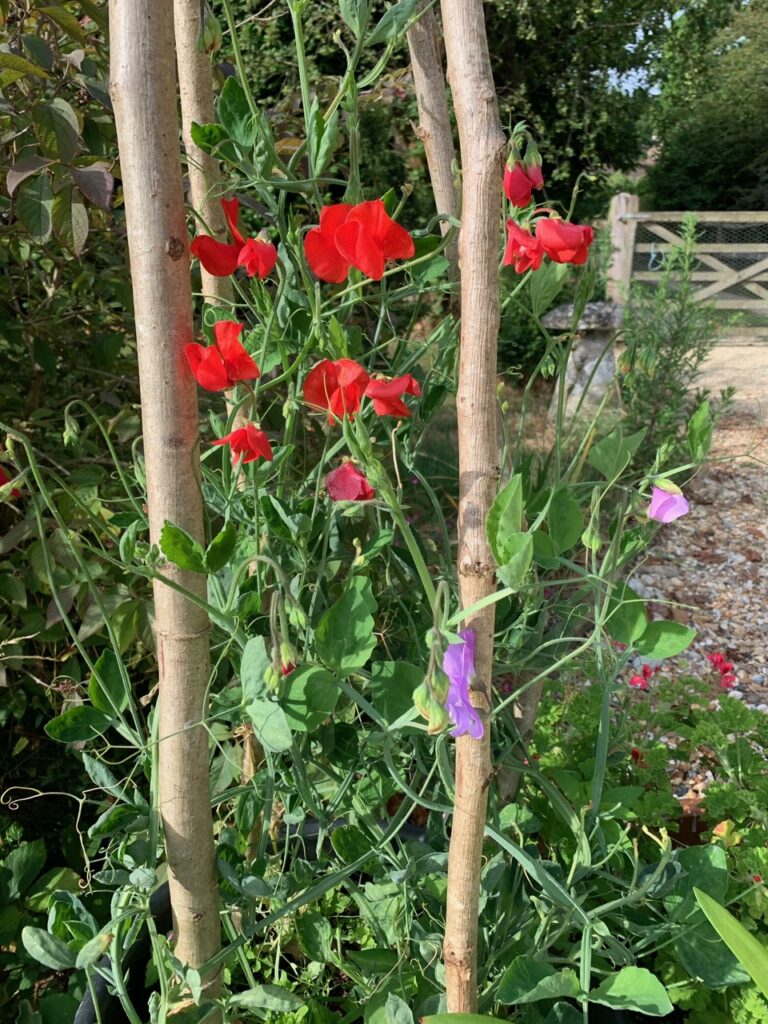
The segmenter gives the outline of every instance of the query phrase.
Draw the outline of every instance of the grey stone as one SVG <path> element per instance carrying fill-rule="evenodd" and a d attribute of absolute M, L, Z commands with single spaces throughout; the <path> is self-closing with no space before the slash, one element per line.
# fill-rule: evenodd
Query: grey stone
<path fill-rule="evenodd" d="M 575 329 L 575 338 L 566 369 L 564 418 L 566 422 L 575 417 L 591 419 L 601 406 L 611 419 L 617 418 L 621 407 L 620 396 L 616 378 L 616 365 L 614 347 L 611 342 L 621 324 L 622 308 L 613 302 L 596 302 L 587 304 Z M 553 331 L 572 330 L 573 304 L 566 304 L 551 310 L 543 319 L 544 326 Z M 557 420 L 558 390 L 556 387 L 549 410 L 549 421 Z"/>

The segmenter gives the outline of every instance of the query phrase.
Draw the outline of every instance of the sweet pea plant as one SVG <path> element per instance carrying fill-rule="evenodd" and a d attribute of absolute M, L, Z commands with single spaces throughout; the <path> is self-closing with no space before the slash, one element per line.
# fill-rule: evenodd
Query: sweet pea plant
<path fill-rule="evenodd" d="M 688 463 L 667 467 L 662 450 L 640 478 L 628 468 L 643 436 L 565 420 L 564 370 L 573 340 L 549 337 L 540 318 L 558 294 L 566 264 L 581 267 L 573 324 L 591 295 L 590 230 L 532 200 L 545 183 L 537 150 L 524 124 L 513 129 L 507 172 L 497 174 L 500 219 L 502 188 L 512 206 L 506 249 L 493 257 L 519 276 L 514 298 L 529 302 L 542 337 L 541 357 L 512 430 L 500 385 L 499 488 L 484 524 L 499 586 L 482 604 L 496 607 L 493 664 L 496 707 L 484 708 L 475 691 L 477 637 L 457 596 L 451 495 L 424 472 L 428 445 L 450 445 L 458 325 L 447 255 L 456 225 L 444 237 L 435 223 L 408 225 L 407 190 L 368 199 L 359 175 L 355 130 L 359 90 L 372 87 L 416 9 L 403 0 L 374 23 L 367 5 L 341 4 L 341 18 L 356 42 L 338 92 L 325 105 L 312 96 L 304 68 L 300 3 L 289 4 L 296 34 L 305 134 L 289 156 L 251 96 L 235 44 L 239 75 L 225 80 L 216 123 L 194 125 L 195 138 L 224 168 L 221 202 L 231 241 L 196 230 L 189 250 L 211 276 L 231 278 L 234 300 L 202 305 L 202 341 L 187 342 L 176 369 L 195 378 L 204 405 L 201 482 L 207 533 L 205 544 L 170 520 L 155 543 L 147 535 L 144 461 L 137 443 L 131 475 L 116 467 L 125 495 L 106 516 L 86 510 L 88 554 L 141 580 L 159 580 L 168 564 L 205 580 L 203 593 L 166 582 L 206 614 L 212 626 L 206 717 L 224 949 L 208 963 L 183 964 L 151 918 L 151 897 L 168 871 L 161 842 L 155 694 L 132 686 L 130 658 L 115 638 L 95 660 L 61 604 L 91 678 L 81 701 L 48 724 L 49 736 L 78 744 L 86 771 L 106 798 L 84 797 L 89 884 L 111 898 L 111 919 L 70 930 L 27 928 L 25 948 L 51 967 L 82 969 L 98 1003 L 98 978 L 105 978 L 134 1024 L 184 1009 L 190 1018 L 263 1019 L 268 1011 L 327 1020 L 402 1020 L 443 1010 L 446 859 L 456 785 L 455 739 L 491 743 L 493 762 L 478 915 L 479 1007 L 514 1006 L 519 1020 L 540 1020 L 538 1002 L 558 1020 L 587 1019 L 591 1002 L 660 1014 L 670 1006 L 663 984 L 643 966 L 628 919 L 666 872 L 674 856 L 661 836 L 654 864 L 635 855 L 618 897 L 604 884 L 603 866 L 618 849 L 629 864 L 633 840 L 605 804 L 612 702 L 632 656 L 661 659 L 683 651 L 694 633 L 672 621 L 653 622 L 625 579 L 659 523 L 669 524 L 688 509 L 673 477 L 687 477 L 708 451 L 711 430 L 705 404 L 690 421 Z M 599 696 L 589 792 L 575 800 L 561 781 L 536 768 L 526 749 L 545 681 L 580 671 Z M 548 862 L 525 837 L 526 805 L 513 803 L 522 779 L 553 804 L 565 837 L 563 863 Z M 57 501 L 67 482 L 42 471 L 31 447 L 17 434 L 16 454 L 26 453 L 30 516 L 52 515 L 76 560 L 84 556 L 66 532 Z M 526 412 L 536 377 L 554 363 L 558 370 L 558 410 L 551 443 L 544 452 L 526 434 Z M 130 993 L 122 957 L 146 927 L 158 989 L 143 1003 Z M 363 46 L 386 47 L 373 72 L 358 75 Z M 224 978 L 221 994 L 205 992 L 201 983 L 213 970 Z M 95 578 L 86 584 L 103 605 Z"/>

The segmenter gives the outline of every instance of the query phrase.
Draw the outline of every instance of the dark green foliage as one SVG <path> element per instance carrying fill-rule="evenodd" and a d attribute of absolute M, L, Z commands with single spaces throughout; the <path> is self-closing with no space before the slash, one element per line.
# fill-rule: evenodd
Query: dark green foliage
<path fill-rule="evenodd" d="M 741 6 L 726 29 L 721 31 L 701 55 L 699 74 L 692 75 L 689 68 L 671 60 L 656 114 L 660 154 L 642 187 L 645 204 L 652 209 L 725 210 L 763 210 L 768 202 L 768 117 L 768 6 L 761 0 L 754 0 Z"/>

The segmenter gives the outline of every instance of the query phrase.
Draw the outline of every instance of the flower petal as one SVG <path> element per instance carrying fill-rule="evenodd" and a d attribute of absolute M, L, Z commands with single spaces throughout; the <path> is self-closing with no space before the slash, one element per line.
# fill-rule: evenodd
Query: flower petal
<path fill-rule="evenodd" d="M 237 269 L 240 246 L 222 243 L 208 235 L 200 235 L 193 240 L 190 246 L 190 253 L 199 259 L 205 270 L 212 275 L 221 277 L 230 275 Z"/>

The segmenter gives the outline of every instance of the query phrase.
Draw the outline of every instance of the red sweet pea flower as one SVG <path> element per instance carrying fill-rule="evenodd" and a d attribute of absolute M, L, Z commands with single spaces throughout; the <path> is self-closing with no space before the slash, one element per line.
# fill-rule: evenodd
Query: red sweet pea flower
<path fill-rule="evenodd" d="M 421 393 L 419 384 L 413 376 L 409 374 L 389 380 L 374 380 L 369 383 L 365 391 L 365 396 L 373 400 L 374 409 L 377 415 L 382 416 L 386 415 L 407 418 L 412 414 L 402 400 L 403 395 L 408 394 L 418 397 Z"/>
<path fill-rule="evenodd" d="M 586 262 L 589 248 L 594 238 L 593 228 L 574 224 L 556 218 L 540 219 L 536 225 L 536 237 L 541 244 L 547 256 L 555 262 L 560 264 L 569 263 L 580 265 Z"/>
<path fill-rule="evenodd" d="M 7 473 L 0 463 L 0 486 L 3 486 L 9 483 L 12 478 Z M 13 498 L 21 498 L 21 491 L 17 488 L 12 488 L 10 493 Z"/>
<path fill-rule="evenodd" d="M 334 362 L 325 359 L 312 369 L 306 378 L 303 391 L 304 399 L 309 405 L 329 412 L 328 421 L 332 423 L 348 414 L 351 420 L 359 410 L 362 398 L 370 379 L 364 368 L 351 359 L 340 359 Z"/>
<path fill-rule="evenodd" d="M 539 240 L 527 231 L 521 228 L 512 220 L 508 219 L 506 223 L 508 236 L 503 261 L 503 265 L 513 265 L 517 274 L 522 274 L 530 269 L 537 270 L 541 265 L 544 254 L 544 250 Z"/>
<path fill-rule="evenodd" d="M 322 280 L 337 284 L 345 279 L 351 266 L 355 266 L 371 279 L 379 280 L 383 277 L 386 261 L 409 258 L 415 254 L 415 246 L 409 233 L 388 216 L 383 201 L 378 199 L 356 205 L 340 204 L 324 208 L 320 215 L 320 225 L 308 233 L 305 242 L 305 252 L 310 269 Z"/>
<path fill-rule="evenodd" d="M 310 230 L 305 239 L 305 254 L 311 270 L 321 280 L 332 283 L 339 283 L 345 280 L 349 271 L 349 262 L 338 250 L 335 239 L 336 230 L 344 223 L 349 213 L 353 208 L 351 204 L 342 203 L 324 207 L 320 212 L 320 226 Z"/>
<path fill-rule="evenodd" d="M 630 678 L 629 683 L 630 687 L 639 689 L 644 691 L 648 690 L 648 680 L 644 675 L 636 674 Z"/>
<path fill-rule="evenodd" d="M 522 208 L 526 207 L 531 203 L 533 189 L 540 189 L 543 185 L 543 176 L 539 166 L 525 167 L 521 162 L 516 161 L 513 166 L 506 164 L 503 181 L 504 191 L 508 199 L 514 206 Z"/>
<path fill-rule="evenodd" d="M 190 245 L 190 252 L 199 259 L 206 271 L 214 276 L 227 276 L 235 272 L 238 266 L 244 266 L 249 277 L 257 276 L 262 279 L 271 273 L 277 260 L 277 250 L 273 244 L 255 239 L 244 239 L 237 226 L 239 210 L 239 200 L 220 200 L 234 243 L 229 244 L 223 243 L 208 235 L 197 236 Z"/>
<path fill-rule="evenodd" d="M 238 339 L 243 329 L 242 325 L 232 321 L 219 321 L 214 324 L 215 346 L 205 347 L 195 342 L 185 346 L 185 353 L 189 366 L 199 385 L 207 390 L 214 391 L 227 390 L 240 380 L 256 380 L 260 375 L 260 370 Z"/>
<path fill-rule="evenodd" d="M 325 484 L 329 497 L 334 501 L 367 501 L 375 498 L 375 493 L 364 474 L 356 467 L 349 460 L 328 474 L 325 479 Z"/>
<path fill-rule="evenodd" d="M 231 449 L 233 462 L 237 462 L 242 454 L 244 464 L 256 461 L 259 457 L 272 462 L 273 454 L 267 435 L 250 423 L 243 428 L 237 429 L 226 436 L 212 442 L 215 445 L 229 444 Z"/>

